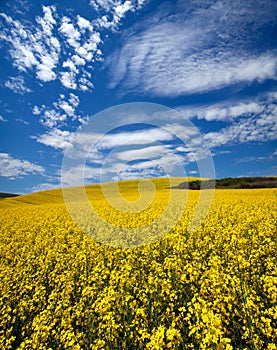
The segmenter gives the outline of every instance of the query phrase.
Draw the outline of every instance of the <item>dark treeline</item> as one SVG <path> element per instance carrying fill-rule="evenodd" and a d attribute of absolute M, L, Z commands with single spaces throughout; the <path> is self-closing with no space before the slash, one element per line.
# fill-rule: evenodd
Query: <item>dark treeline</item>
<path fill-rule="evenodd" d="M 174 188 L 181 189 L 189 189 L 196 190 L 213 188 L 224 189 L 244 189 L 267 188 L 277 188 L 277 177 L 243 177 L 239 178 L 227 178 L 212 180 L 196 180 L 188 182 L 183 182 Z"/>
<path fill-rule="evenodd" d="M 11 197 L 13 197 L 20 196 L 18 194 L 4 193 L 0 193 L 0 199 Z"/>

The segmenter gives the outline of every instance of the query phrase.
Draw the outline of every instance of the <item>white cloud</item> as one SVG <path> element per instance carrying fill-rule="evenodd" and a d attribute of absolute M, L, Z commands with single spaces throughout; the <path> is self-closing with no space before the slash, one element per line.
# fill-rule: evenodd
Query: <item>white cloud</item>
<path fill-rule="evenodd" d="M 7 122 L 6 118 L 5 120 L 4 117 L 0 115 L 0 122 Z"/>
<path fill-rule="evenodd" d="M 171 11 L 175 11 L 174 15 L 166 13 L 158 14 L 153 18 L 148 18 L 146 22 L 140 25 L 139 30 L 135 27 L 131 30 L 126 30 L 121 48 L 110 57 L 111 66 L 110 71 L 112 80 L 110 86 L 115 89 L 120 83 L 125 91 L 143 92 L 161 96 L 176 96 L 208 91 L 239 83 L 261 82 L 267 79 L 276 79 L 277 57 L 274 51 L 251 50 L 257 38 L 256 34 L 259 30 L 259 26 L 275 21 L 272 10 L 275 6 L 271 0 L 267 7 L 266 4 L 236 0 L 231 2 L 220 0 L 215 0 L 208 3 L 204 10 L 198 7 L 198 1 L 193 1 L 188 7 L 179 1 L 178 12 L 171 7 Z"/>
<path fill-rule="evenodd" d="M 87 91 L 94 86 L 92 82 L 91 73 L 87 72 L 85 72 L 81 77 L 79 80 L 79 86 L 82 91 Z"/>
<path fill-rule="evenodd" d="M 89 20 L 88 20 L 84 18 L 79 15 L 77 17 L 77 23 L 81 31 L 87 29 L 91 31 L 92 30 L 92 26 Z"/>
<path fill-rule="evenodd" d="M 166 174 L 173 174 L 177 167 L 183 164 L 184 159 L 175 155 L 173 151 L 166 147 L 167 146 L 152 146 L 135 150 L 132 150 L 120 152 L 115 152 L 112 156 L 107 158 L 103 157 L 102 161 L 98 163 L 93 159 L 92 164 L 89 158 L 85 165 L 83 164 L 70 166 L 65 170 L 63 168 L 63 185 L 81 185 L 86 181 L 90 182 L 95 179 L 105 181 L 112 179 L 129 179 L 142 177 L 159 176 L 163 176 Z M 161 153 L 157 154 L 158 148 L 155 151 L 154 147 L 160 147 Z M 136 163 L 130 164 L 130 161 L 134 161 L 135 159 Z"/>
<path fill-rule="evenodd" d="M 140 179 L 144 178 L 163 177 L 166 175 L 162 170 L 156 167 L 154 168 L 136 169 L 133 167 L 132 169 L 128 168 L 124 168 L 116 175 L 112 178 L 113 181 L 117 181 L 129 179 L 130 180 Z"/>
<path fill-rule="evenodd" d="M 114 9 L 114 23 L 119 23 L 121 19 L 125 17 L 125 14 L 133 8 L 131 1 L 126 1 L 122 4 L 118 4 Z"/>
<path fill-rule="evenodd" d="M 106 15 L 103 16 L 94 21 L 94 23 L 97 28 L 106 29 L 111 29 L 113 27 L 113 23 L 109 21 L 108 16 Z"/>
<path fill-rule="evenodd" d="M 118 7 L 123 8 L 125 8 L 129 10 L 132 8 L 136 7 L 136 3 L 135 1 L 115 0 L 90 0 L 90 4 L 97 10 L 99 11 L 102 10 L 106 11 L 108 13 L 115 12 Z M 119 9 L 118 11 L 123 11 Z M 126 12 L 125 10 L 124 14 Z"/>
<path fill-rule="evenodd" d="M 113 158 L 110 160 L 104 162 L 108 162 L 103 169 L 104 175 L 114 173 L 130 173 L 128 174 L 140 173 L 145 171 L 158 174 L 165 173 L 173 175 L 177 168 L 184 165 L 186 161 L 183 157 L 176 154 L 175 150 L 170 148 L 170 146 L 165 144 L 166 145 L 157 145 L 120 152 L 115 153 Z M 131 161 L 137 161 L 131 165 L 130 163 Z"/>
<path fill-rule="evenodd" d="M 139 145 L 151 144 L 152 143 L 172 140 L 175 136 L 163 129 L 155 128 L 156 129 L 151 129 L 139 131 L 127 132 L 123 132 L 114 134 L 98 135 L 94 139 L 99 140 L 97 144 L 99 149 L 110 149 L 116 147 L 122 146 Z"/>
<path fill-rule="evenodd" d="M 266 156 L 260 156 L 252 157 L 254 156 L 248 157 L 237 159 L 236 163 L 238 164 L 243 163 L 256 162 L 260 162 L 267 161 L 267 160 L 272 158 L 272 155 Z"/>
<path fill-rule="evenodd" d="M 65 111 L 68 116 L 72 116 L 74 115 L 74 111 L 75 111 L 73 107 L 67 102 L 65 101 L 61 101 L 61 102 L 59 106 L 59 107 Z"/>
<path fill-rule="evenodd" d="M 79 69 L 78 71 L 76 64 L 71 60 L 68 60 L 64 62 L 62 66 L 64 68 L 68 68 L 73 74 L 74 72 L 74 76 L 79 73 Z"/>
<path fill-rule="evenodd" d="M 55 66 L 55 64 L 51 64 L 51 59 L 49 59 L 49 65 L 47 64 L 41 64 L 37 65 L 37 71 L 36 75 L 39 80 L 46 82 L 51 81 L 56 79 L 56 73 L 52 70 Z"/>
<path fill-rule="evenodd" d="M 77 51 L 80 56 L 84 56 L 85 58 L 87 55 L 87 51 L 84 47 L 80 47 Z"/>
<path fill-rule="evenodd" d="M 254 142 L 261 141 L 259 142 L 264 142 L 277 139 L 277 114 L 274 115 L 270 114 L 263 113 L 258 116 L 254 116 L 249 118 L 240 119 L 239 122 L 233 124 L 216 132 L 211 132 L 207 133 L 204 137 L 207 146 L 211 148 L 220 147 L 227 144 L 231 144 L 235 142 L 239 143 Z"/>
<path fill-rule="evenodd" d="M 228 144 L 252 142 L 264 142 L 277 139 L 277 95 L 275 91 L 238 101 L 228 101 L 208 106 L 203 106 L 192 107 L 180 106 L 176 109 L 182 114 L 184 119 L 203 119 L 208 122 L 213 121 L 220 121 L 224 122 L 225 126 L 219 130 L 215 131 L 210 131 L 203 136 L 206 141 L 206 146 L 210 148 L 220 147 Z M 193 138 L 192 143 L 197 147 L 202 144 L 197 138 Z"/>
<path fill-rule="evenodd" d="M 32 163 L 26 160 L 17 159 L 13 157 L 7 153 L 0 153 L 0 176 L 5 177 L 11 178 L 25 176 L 29 174 L 43 174 L 45 170 L 44 169 L 43 167 Z"/>
<path fill-rule="evenodd" d="M 102 168 L 96 168 L 103 179 L 109 179 L 117 176 L 120 178 L 133 178 L 135 174 L 138 177 L 144 177 L 148 174 L 152 174 L 154 176 L 163 176 L 167 174 L 169 176 L 182 176 L 184 169 L 183 167 L 186 161 L 183 157 L 176 155 L 173 150 L 167 149 L 165 147 L 159 156 L 151 152 L 151 154 L 145 149 L 137 150 L 137 153 L 129 151 L 132 156 L 136 156 L 139 158 L 127 158 L 128 154 L 127 151 L 115 153 L 114 156 L 104 160 Z M 148 153 L 148 157 L 141 158 L 142 153 Z M 125 161 L 118 160 L 122 155 Z"/>
<path fill-rule="evenodd" d="M 195 162 L 196 159 L 202 159 L 196 155 L 196 147 L 186 149 L 187 153 L 181 152 L 184 148 L 175 149 L 175 144 L 171 143 L 175 138 L 175 132 L 184 132 L 186 137 L 194 137 L 194 134 L 182 125 L 172 124 L 172 130 L 167 130 L 167 128 L 155 128 L 132 131 L 123 131 L 115 133 L 102 135 L 97 133 L 90 132 L 84 133 L 78 133 L 70 138 L 70 148 L 66 150 L 66 158 L 69 163 L 67 185 L 80 184 L 83 178 L 99 179 L 101 175 L 103 182 L 116 177 L 121 178 L 129 178 L 151 176 L 163 176 L 166 174 L 173 176 L 181 176 L 184 171 L 184 165 L 190 161 Z M 206 156 L 203 151 L 201 143 L 201 158 Z M 61 140 L 55 143 L 55 145 L 60 144 Z M 71 160 L 73 166 L 70 167 Z"/>
<path fill-rule="evenodd" d="M 65 36 L 67 43 L 71 46 L 72 52 L 71 58 L 64 62 L 63 61 L 62 67 L 68 69 L 68 71 L 62 71 L 60 75 L 60 80 L 64 87 L 75 90 L 78 89 L 85 91 L 90 90 L 94 85 L 84 78 L 92 67 L 87 67 L 87 64 L 92 61 L 102 61 L 102 53 L 98 46 L 102 43 L 100 33 L 95 31 L 93 25 L 85 18 L 77 16 L 77 23 L 75 20 L 75 24 L 67 17 L 62 17 L 62 23 L 59 29 L 61 33 Z"/>
<path fill-rule="evenodd" d="M 34 115 L 40 115 L 40 123 L 45 126 L 49 128 L 54 128 L 59 127 L 65 124 L 68 116 L 73 119 L 78 119 L 81 123 L 82 117 L 75 115 L 75 111 L 78 106 L 80 101 L 78 96 L 70 92 L 68 100 L 65 100 L 65 95 L 61 95 L 57 102 L 54 102 L 53 105 L 54 108 L 47 108 L 44 105 L 40 107 L 34 106 L 32 111 Z"/>
<path fill-rule="evenodd" d="M 69 103 L 74 107 L 77 108 L 79 104 L 80 101 L 78 96 L 73 94 L 74 93 L 70 93 Z"/>
<path fill-rule="evenodd" d="M 151 146 L 143 148 L 134 149 L 120 152 L 116 154 L 116 157 L 121 160 L 125 161 L 129 161 L 135 159 L 140 159 L 157 158 L 161 157 L 165 154 L 172 154 L 172 152 L 167 145 L 156 145 L 155 146 Z"/>
<path fill-rule="evenodd" d="M 186 153 L 190 151 L 191 150 L 187 147 L 180 146 L 176 148 L 176 151 L 182 153 Z"/>
<path fill-rule="evenodd" d="M 272 54 L 269 55 L 265 54 L 260 56 L 257 58 L 252 58 L 248 59 L 245 63 L 243 62 L 241 66 L 237 67 L 236 71 L 234 72 L 234 76 L 233 81 L 244 81 L 251 82 L 255 80 L 259 82 L 272 78 L 276 79 L 277 57 Z"/>
<path fill-rule="evenodd" d="M 152 145 L 156 143 L 165 143 L 174 139 L 174 135 L 163 129 L 156 128 L 156 129 L 141 130 L 126 132 L 120 132 L 112 134 L 106 134 L 104 135 L 92 132 L 75 134 L 54 129 L 47 133 L 37 138 L 38 141 L 52 147 L 63 149 L 69 146 L 70 147 L 67 151 L 67 156 L 73 159 L 89 159 L 92 163 L 101 164 L 105 157 L 108 150 L 116 150 L 114 157 L 127 157 L 128 152 L 130 152 L 134 155 L 140 153 L 141 155 L 145 152 L 156 152 L 157 156 L 158 145 L 152 147 L 139 150 L 138 146 L 136 151 L 129 149 L 136 146 Z M 167 153 L 173 152 L 169 149 L 167 151 L 167 146 L 159 146 Z"/>
<path fill-rule="evenodd" d="M 32 90 L 26 87 L 25 84 L 24 79 L 22 76 L 19 76 L 15 77 L 10 77 L 5 83 L 5 87 L 9 88 L 11 90 L 16 93 L 22 94 L 31 92 Z"/>
<path fill-rule="evenodd" d="M 129 12 L 134 12 L 142 8 L 144 4 L 145 4 L 150 0 L 104 0 L 106 1 L 100 0 L 90 0 L 90 5 L 100 13 L 105 13 L 94 22 L 98 27 L 103 28 L 115 30 L 117 29 L 122 19 L 124 19 L 128 11 Z"/>
<path fill-rule="evenodd" d="M 9 52 L 13 60 L 13 64 L 21 71 L 25 72 L 34 68 L 38 79 L 45 82 L 56 79 L 56 75 L 55 71 L 59 62 L 60 48 L 60 44 L 57 39 L 53 37 L 53 31 L 56 21 L 53 17 L 56 11 L 55 6 L 43 6 L 42 8 L 44 15 L 41 17 L 37 16 L 36 21 L 39 24 L 36 27 L 30 24 L 26 25 L 21 22 L 3 14 L 1 14 L 8 24 L 1 34 L 0 38 L 10 44 Z"/>
<path fill-rule="evenodd" d="M 32 187 L 32 192 L 37 192 L 49 190 L 59 188 L 61 188 L 61 184 L 44 183 L 43 183 L 36 185 Z"/>
<path fill-rule="evenodd" d="M 92 180 L 98 179 L 99 181 L 99 177 L 101 173 L 101 168 L 92 167 L 87 165 L 83 166 L 79 165 L 81 166 L 73 166 L 66 170 L 63 169 L 62 180 L 62 185 L 65 186 L 78 186 L 83 185 L 87 182 L 91 183 Z"/>
<path fill-rule="evenodd" d="M 60 26 L 59 30 L 60 30 L 62 34 L 64 34 L 67 39 L 68 44 L 75 48 L 79 47 L 80 33 L 73 25 L 68 17 L 63 17 L 61 26 Z"/>
<path fill-rule="evenodd" d="M 44 134 L 37 137 L 32 137 L 37 140 L 37 142 L 41 143 L 47 146 L 50 146 L 56 149 L 60 149 L 63 150 L 72 145 L 72 137 L 73 137 L 72 133 L 68 132 L 69 131 L 64 131 L 57 129 L 53 129 L 48 132 Z"/>
<path fill-rule="evenodd" d="M 266 101 L 262 99 L 258 99 L 254 102 L 252 101 L 230 102 L 218 104 L 214 104 L 209 106 L 198 106 L 193 108 L 182 106 L 175 107 L 185 118 L 191 118 L 204 119 L 207 121 L 231 121 L 242 116 L 246 117 L 255 114 L 261 114 L 266 108 L 270 108 L 269 100 L 267 96 Z"/>
<path fill-rule="evenodd" d="M 51 110 L 46 110 L 43 115 L 40 119 L 41 124 L 50 128 L 52 128 L 56 126 L 62 122 L 66 120 L 66 115 L 59 112 L 53 109 L 49 109 Z"/>
<path fill-rule="evenodd" d="M 53 5 L 52 7 L 42 6 L 43 11 L 44 13 L 44 17 L 38 17 L 36 18 L 36 22 L 41 25 L 42 28 L 44 33 L 48 36 L 50 37 L 52 35 L 52 31 L 55 24 L 56 24 L 56 20 L 54 19 L 53 14 L 55 12 L 55 8 Z"/>
<path fill-rule="evenodd" d="M 207 147 L 211 148 L 218 147 L 236 142 L 242 143 L 255 141 L 264 142 L 276 139 L 277 137 L 277 109 L 276 105 L 277 99 L 277 95 L 274 91 L 248 100 L 242 100 L 238 102 L 231 101 L 204 107 L 199 106 L 195 108 L 185 107 L 178 107 L 178 110 L 187 118 L 191 118 L 204 119 L 209 122 L 212 121 L 222 121 L 228 125 L 218 131 L 209 131 L 204 137 L 207 143 Z M 197 141 L 197 139 L 193 139 L 193 143 Z"/>
<path fill-rule="evenodd" d="M 73 160 L 82 162 L 86 160 L 89 167 L 90 178 L 95 178 L 101 174 L 106 178 L 141 177 L 145 174 L 160 176 L 165 172 L 175 176 L 180 172 L 178 166 L 183 166 L 204 159 L 209 156 L 208 148 L 215 154 L 222 153 L 221 147 L 227 145 L 231 146 L 237 143 L 262 142 L 277 139 L 277 110 L 276 103 L 277 95 L 272 92 L 254 98 L 237 101 L 227 101 L 215 105 L 196 108 L 189 107 L 181 109 L 185 117 L 178 120 L 175 113 L 169 113 L 167 117 L 162 113 L 158 116 L 165 121 L 163 128 L 154 128 L 132 131 L 123 131 L 115 133 L 103 134 L 95 132 L 81 132 L 76 134 L 54 128 L 45 134 L 37 137 L 37 141 L 60 150 L 65 150 L 68 146 L 67 157 Z M 201 135 L 196 130 L 187 120 L 188 116 L 208 121 L 217 120 L 224 121 L 225 127 L 218 129 L 221 124 L 216 124 L 217 129 Z M 57 110 L 64 110 L 64 106 L 75 108 L 79 103 L 78 95 L 70 94 L 67 100 L 63 94 L 54 105 Z M 135 122 L 132 113 L 128 115 L 130 123 Z M 176 142 L 176 137 L 183 140 L 184 144 Z M 71 175 L 71 179 L 77 176 L 74 171 Z M 148 123 L 151 123 L 151 116 L 148 115 Z M 67 112 L 71 114 L 71 108 Z"/>
<path fill-rule="evenodd" d="M 29 125 L 30 123 L 27 121 L 21 118 L 16 118 L 16 121 L 21 123 L 25 125 Z"/>
<path fill-rule="evenodd" d="M 63 72 L 62 71 L 60 80 L 64 87 L 75 90 L 77 89 L 76 79 L 76 75 L 74 71 L 70 71 L 68 72 Z"/>
<path fill-rule="evenodd" d="M 172 133 L 173 136 L 176 136 L 175 135 L 184 141 L 191 140 L 197 137 L 198 131 L 193 125 L 184 125 L 180 123 L 172 122 L 171 124 L 167 124 L 165 125 L 165 129 Z"/>
<path fill-rule="evenodd" d="M 107 11 L 110 11 L 116 2 L 117 1 L 111 0 L 90 0 L 90 4 L 97 10 L 103 9 Z"/>
<path fill-rule="evenodd" d="M 77 55 L 74 55 L 72 58 L 74 62 L 77 66 L 82 66 L 86 64 L 85 58 L 84 60 L 82 57 L 81 57 Z M 75 68 L 74 68 L 75 70 L 77 69 Z"/>
<path fill-rule="evenodd" d="M 35 105 L 33 108 L 32 113 L 35 115 L 40 115 L 41 111 L 41 107 L 40 109 L 39 107 Z"/>
<path fill-rule="evenodd" d="M 14 65 L 21 72 L 30 73 L 34 73 L 39 82 L 44 83 L 59 79 L 62 84 L 65 88 L 74 90 L 79 89 L 83 91 L 88 91 L 93 88 L 93 84 L 87 77 L 93 68 L 90 64 L 103 61 L 103 56 L 100 46 L 102 45 L 101 32 L 106 29 L 113 30 L 117 29 L 126 12 L 137 10 L 142 7 L 134 1 L 121 1 L 117 0 L 108 2 L 106 6 L 101 0 L 96 6 L 107 9 L 106 26 L 102 26 L 99 24 L 105 20 L 102 14 L 92 21 L 79 15 L 75 16 L 61 16 L 58 12 L 56 6 L 42 6 L 42 16 L 36 16 L 36 24 L 29 22 L 23 18 L 20 20 L 15 20 L 10 16 L 0 12 L 0 19 L 4 20 L 3 25 L 3 29 L 0 34 L 0 40 L 8 44 L 6 46 Z M 18 92 L 28 92 L 25 90 L 17 88 Z M 9 89 L 11 84 L 7 82 Z M 107 19 L 111 16 L 111 20 Z"/>
<path fill-rule="evenodd" d="M 83 47 L 81 51 L 82 55 L 88 60 L 86 61 L 91 61 L 93 56 L 92 57 L 92 53 L 94 53 L 98 55 L 97 60 L 100 60 L 101 62 L 101 57 L 102 53 L 100 49 L 99 51 L 98 45 L 102 42 L 100 36 L 100 34 L 96 32 L 92 32 L 90 36 L 88 41 L 84 43 Z M 88 53 L 86 54 L 85 55 L 85 50 Z M 80 48 L 79 51 L 80 53 Z"/>

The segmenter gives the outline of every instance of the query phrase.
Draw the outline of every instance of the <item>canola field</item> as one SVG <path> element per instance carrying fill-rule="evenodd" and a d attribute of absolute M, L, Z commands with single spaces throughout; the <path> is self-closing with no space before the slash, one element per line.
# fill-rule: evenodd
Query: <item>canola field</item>
<path fill-rule="evenodd" d="M 180 196 L 188 195 L 187 206 L 180 219 L 167 234 L 148 244 L 126 248 L 100 243 L 77 227 L 64 204 L 61 190 L 55 190 L 0 200 L 1 226 L 0 259 L 0 349 L 76 350 L 83 349 L 106 350 L 219 349 L 277 349 L 277 194 L 275 189 L 230 190 L 215 190 L 213 201 L 204 221 L 193 232 L 187 229 L 199 196 L 199 191 L 176 190 Z M 150 209 L 137 213 L 118 215 L 104 199 L 99 186 L 88 186 L 87 193 L 99 212 L 119 227 L 138 226 L 135 220 L 146 222 L 159 213 L 168 197 L 169 187 L 156 180 L 156 197 Z M 134 182 L 125 182 L 122 186 L 122 194 L 131 201 L 139 198 Z M 101 231 L 100 224 L 95 220 L 93 232 Z"/>

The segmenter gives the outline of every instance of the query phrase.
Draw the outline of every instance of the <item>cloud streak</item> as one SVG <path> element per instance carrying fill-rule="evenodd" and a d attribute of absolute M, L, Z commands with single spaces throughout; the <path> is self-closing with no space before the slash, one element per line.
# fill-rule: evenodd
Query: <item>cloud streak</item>
<path fill-rule="evenodd" d="M 262 2 L 244 1 L 233 1 L 215 0 L 208 3 L 205 9 L 199 8 L 196 1 L 190 1 L 191 8 L 180 0 L 173 15 L 168 13 L 146 20 L 147 25 L 136 26 L 124 34 L 124 44 L 110 58 L 111 89 L 120 86 L 126 92 L 142 92 L 160 96 L 177 96 L 214 90 L 239 83 L 263 82 L 268 79 L 276 79 L 277 59 L 275 51 L 262 45 L 263 49 L 253 49 L 255 41 L 257 40 L 256 33 L 260 26 L 271 24 L 275 22 L 276 4 L 270 1 L 266 6 Z"/>
<path fill-rule="evenodd" d="M 168 112 L 167 117 L 161 113 L 161 120 L 167 120 L 162 128 L 158 127 L 133 131 L 120 131 L 113 133 L 102 134 L 91 132 L 81 132 L 76 134 L 54 129 L 38 138 L 37 141 L 57 149 L 67 149 L 67 157 L 72 159 L 74 165 L 74 160 L 86 160 L 88 168 L 87 179 L 99 179 L 100 175 L 107 179 L 115 178 L 119 179 L 149 176 L 160 176 L 166 174 L 165 169 L 170 169 L 171 175 L 179 165 L 186 166 L 204 159 L 210 155 L 204 150 L 212 150 L 214 155 L 221 154 L 223 146 L 233 146 L 238 143 L 265 142 L 277 139 L 277 110 L 276 106 L 277 96 L 276 92 L 271 92 L 251 100 L 230 101 L 205 107 L 192 108 L 188 107 L 179 107 L 179 121 L 176 117 L 176 113 Z M 224 125 L 214 131 L 209 126 L 209 131 L 201 134 L 187 122 L 189 118 L 193 120 L 198 119 L 204 119 L 209 123 L 213 121 L 221 121 Z M 73 166 L 74 171 L 69 169 L 70 180 L 77 174 L 81 177 L 80 169 Z M 147 119 L 151 125 L 151 113 Z M 155 112 L 152 117 L 157 118 Z"/>
<path fill-rule="evenodd" d="M 40 175 L 44 174 L 45 170 L 42 166 L 34 164 L 26 160 L 17 159 L 13 157 L 7 153 L 0 153 L 0 176 L 2 177 L 6 177 L 12 179 L 16 177 L 20 177 L 25 176 L 31 174 L 40 174 Z"/>
<path fill-rule="evenodd" d="M 208 121 L 218 121 L 228 123 L 235 122 L 236 119 L 252 117 L 262 117 L 264 114 L 276 116 L 276 110 L 277 92 L 271 92 L 254 98 L 248 99 L 243 99 L 239 101 L 228 101 L 216 104 L 212 104 L 208 106 L 197 106 L 192 108 L 189 106 L 181 106 L 175 107 L 182 115 L 185 119 L 187 118 L 191 119 L 196 118 L 200 120 L 202 119 Z"/>
<path fill-rule="evenodd" d="M 208 122 L 222 122 L 224 126 L 218 131 L 210 131 L 203 135 L 208 147 L 212 149 L 227 145 L 231 145 L 235 143 L 260 142 L 265 142 L 277 139 L 277 109 L 276 105 L 277 99 L 277 92 L 270 92 L 254 98 L 237 101 L 226 101 L 222 103 L 215 104 L 208 106 L 199 106 L 191 108 L 188 106 L 178 106 L 176 109 L 183 115 L 184 119 L 195 119 L 204 120 Z"/>

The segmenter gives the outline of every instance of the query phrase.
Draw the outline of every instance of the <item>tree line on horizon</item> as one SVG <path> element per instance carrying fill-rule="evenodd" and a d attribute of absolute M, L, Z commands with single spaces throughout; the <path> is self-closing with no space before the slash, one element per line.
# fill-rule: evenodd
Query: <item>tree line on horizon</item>
<path fill-rule="evenodd" d="M 246 189 L 269 188 L 277 188 L 277 177 L 246 177 L 234 178 L 229 177 L 220 179 L 200 180 L 195 180 L 187 182 L 183 182 L 173 188 L 180 189 L 188 189 L 195 190 L 216 188 L 221 189 Z"/>

